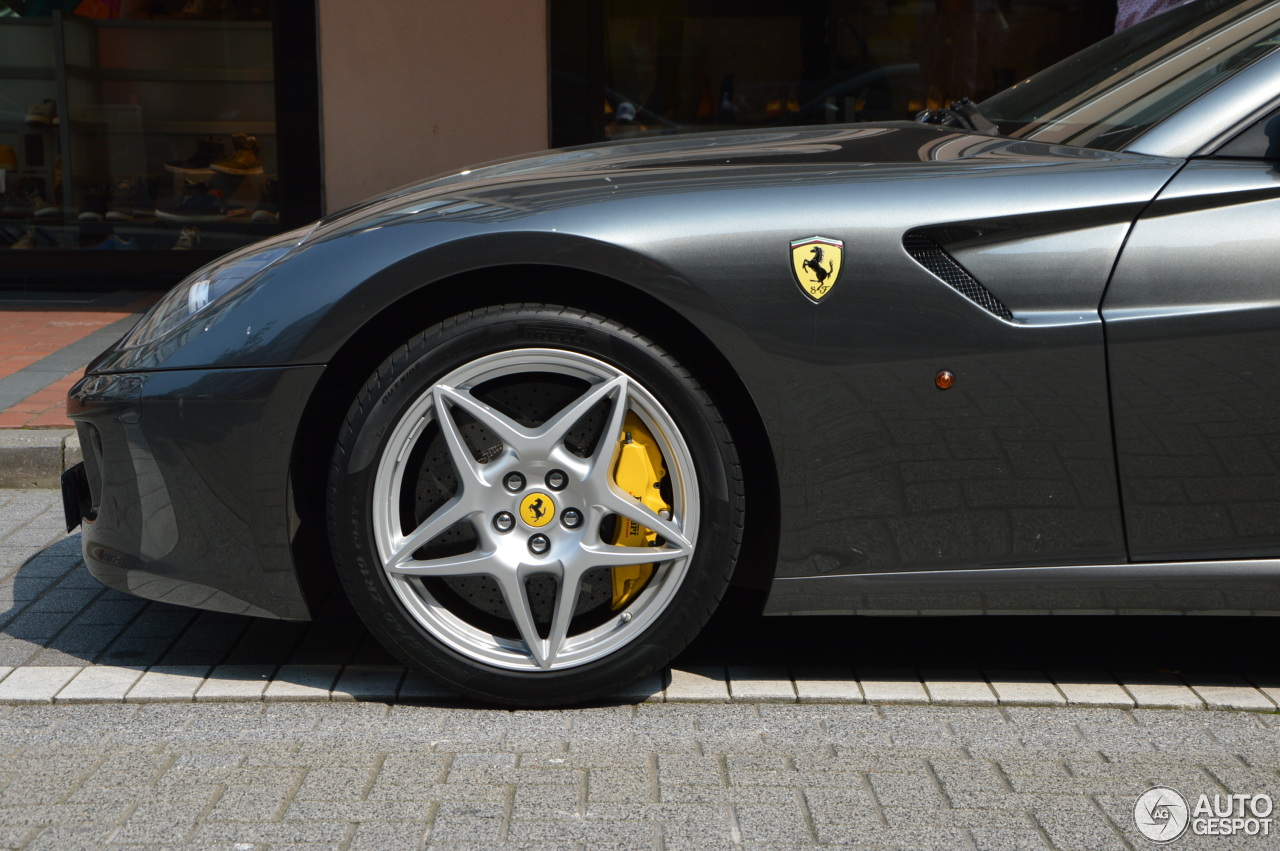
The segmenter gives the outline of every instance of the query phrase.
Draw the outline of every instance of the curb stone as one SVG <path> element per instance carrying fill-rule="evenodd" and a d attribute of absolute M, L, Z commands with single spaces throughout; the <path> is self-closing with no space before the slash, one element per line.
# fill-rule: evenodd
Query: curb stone
<path fill-rule="evenodd" d="M 405 702 L 455 706 L 478 705 L 396 665 L 287 665 L 164 666 L 0 667 L 0 705 L 52 704 L 189 703 Z M 831 672 L 821 669 L 777 670 L 776 679 L 762 679 L 754 669 L 731 669 L 727 678 L 719 666 L 668 669 L 645 680 L 641 689 L 626 689 L 603 703 L 750 704 L 865 703 L 882 706 L 955 705 L 947 696 L 929 696 L 926 684 L 905 671 L 900 679 L 859 680 L 849 676 L 838 692 L 828 689 L 811 698 L 805 683 L 824 681 Z M 1026 688 L 1009 691 L 1009 682 L 994 678 L 991 684 L 979 673 L 972 682 L 955 679 L 952 687 L 994 691 L 998 697 L 994 702 L 983 692 L 980 705 L 1058 708 L 1094 706 L 1119 703 L 1110 692 L 1121 688 L 1100 675 L 1097 682 L 1067 682 L 1067 690 L 1098 691 L 1105 700 L 1067 699 L 1048 682 L 1013 680 Z M 1233 679 L 1230 683 L 1207 685 L 1195 680 L 1192 687 L 1212 692 L 1212 699 L 1179 700 L 1172 706 L 1164 689 L 1148 694 L 1139 687 L 1136 698 L 1117 708 L 1144 709 L 1224 710 L 1253 713 L 1277 713 L 1277 707 L 1262 690 Z M 1193 691 L 1177 679 L 1171 679 L 1166 689 Z"/>
<path fill-rule="evenodd" d="M 0 488 L 59 488 L 61 472 L 83 459 L 77 433 L 71 429 L 0 429 Z"/>

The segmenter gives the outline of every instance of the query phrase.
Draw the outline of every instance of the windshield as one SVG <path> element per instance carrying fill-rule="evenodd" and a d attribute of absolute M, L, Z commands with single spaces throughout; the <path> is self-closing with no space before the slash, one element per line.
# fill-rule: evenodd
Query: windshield
<path fill-rule="evenodd" d="M 996 125 L 1002 135 L 1116 151 L 1122 150 L 1146 131 L 1220 83 L 1280 46 L 1280 5 L 1271 0 L 1200 0 L 1164 13 L 1110 37 L 981 103 L 982 114 Z"/>

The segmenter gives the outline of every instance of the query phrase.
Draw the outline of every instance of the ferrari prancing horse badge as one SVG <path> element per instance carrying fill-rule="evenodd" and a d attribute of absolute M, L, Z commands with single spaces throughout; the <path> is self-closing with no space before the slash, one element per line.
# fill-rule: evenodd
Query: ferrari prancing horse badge
<path fill-rule="evenodd" d="M 843 241 L 817 236 L 791 241 L 791 265 L 797 283 L 804 294 L 816 304 L 831 292 L 841 271 L 843 250 Z"/>

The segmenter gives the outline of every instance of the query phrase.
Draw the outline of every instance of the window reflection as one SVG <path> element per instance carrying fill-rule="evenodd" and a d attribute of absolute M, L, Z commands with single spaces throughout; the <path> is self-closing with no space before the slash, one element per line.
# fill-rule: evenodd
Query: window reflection
<path fill-rule="evenodd" d="M 1115 21 L 1114 5 L 1068 0 L 800 0 L 789 3 L 737 0 L 551 0 L 553 144 L 723 129 L 907 119 L 923 108 L 936 108 L 964 96 L 980 101 L 1110 33 Z"/>
<path fill-rule="evenodd" d="M 0 245 L 18 249 L 81 249 L 99 251 L 228 250 L 278 231 L 278 195 L 272 31 L 267 0 L 31 0 L 9 3 L 0 0 L 0 168 L 4 182 L 0 204 Z"/>

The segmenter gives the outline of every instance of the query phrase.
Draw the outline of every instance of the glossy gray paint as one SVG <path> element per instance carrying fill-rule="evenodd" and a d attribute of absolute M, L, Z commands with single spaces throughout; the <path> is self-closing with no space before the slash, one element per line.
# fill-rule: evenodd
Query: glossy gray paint
<path fill-rule="evenodd" d="M 1176 177 L 1134 227 L 1102 307 L 1108 336 L 1116 434 L 1131 555 L 1135 560 L 1257 558 L 1280 553 L 1280 271 L 1280 246 L 1274 225 L 1280 216 L 1280 170 L 1267 161 L 1193 161 Z"/>
<path fill-rule="evenodd" d="M 472 270 L 524 263 L 554 264 L 589 271 L 642 290 L 682 313 L 721 351 L 744 381 L 771 437 L 781 491 L 779 576 L 1123 561 L 1125 553 L 1110 432 L 1102 328 L 1096 309 L 1128 225 L 1180 165 L 1177 161 L 975 136 L 911 124 L 735 134 L 568 152 L 472 173 L 366 206 L 323 224 L 296 256 L 266 272 L 259 284 L 200 315 L 200 321 L 152 346 L 109 354 L 93 366 L 94 372 L 256 368 L 325 363 L 362 324 L 409 291 Z M 1010 308 L 1012 322 L 988 314 L 913 261 L 901 247 L 904 234 L 920 229 L 943 234 L 947 249 Z M 817 306 L 802 297 L 790 276 L 789 241 L 815 233 L 845 241 L 844 273 L 832 294 Z M 941 367 L 957 373 L 957 386 L 943 394 L 932 383 Z"/>
<path fill-rule="evenodd" d="M 779 613 L 815 615 L 893 614 L 910 615 L 1038 614 L 1195 614 L 1280 615 L 1280 560 L 1247 560 L 1239 561 L 1159 563 L 1097 566 L 1066 566 L 959 571 L 853 575 L 775 580 L 769 606 Z"/>
<path fill-rule="evenodd" d="M 90 482 L 99 506 L 96 518 L 83 520 L 83 549 L 88 571 L 107 586 L 148 598 L 218 611 L 303 620 L 310 616 L 301 592 L 289 548 L 293 531 L 288 508 L 288 461 L 298 425 L 297 416 L 322 370 L 318 366 L 250 369 L 165 371 L 88 376 L 73 388 L 68 408 L 78 427 Z"/>

